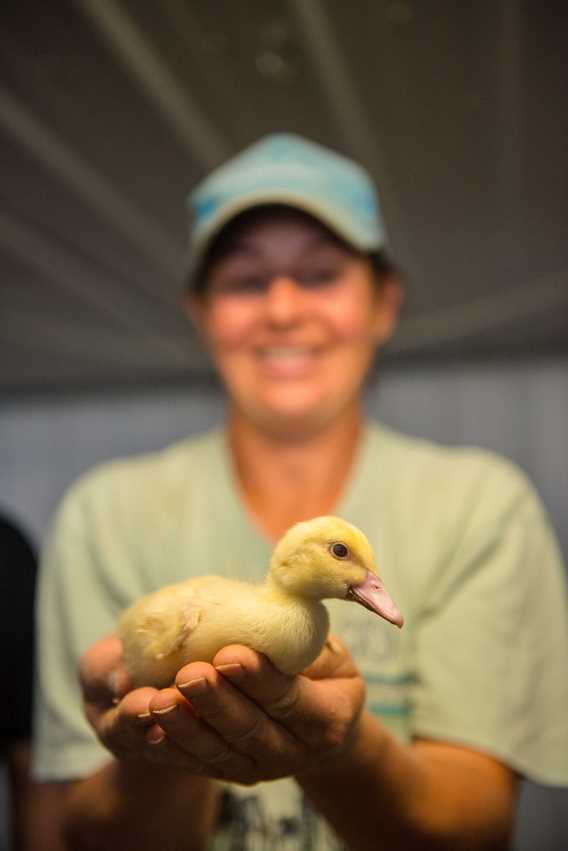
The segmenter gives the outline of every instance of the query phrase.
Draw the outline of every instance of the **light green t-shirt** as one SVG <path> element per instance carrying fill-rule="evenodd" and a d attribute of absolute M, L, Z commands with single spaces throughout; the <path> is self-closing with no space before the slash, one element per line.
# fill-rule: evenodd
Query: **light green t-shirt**
<path fill-rule="evenodd" d="M 368 684 L 368 707 L 402 742 L 418 735 L 464 744 L 493 755 L 524 775 L 543 783 L 568 784 L 568 617 L 565 578 L 557 545 L 539 501 L 523 474 L 512 463 L 479 449 L 443 447 L 372 425 L 366 429 L 349 481 L 334 512 L 357 525 L 370 537 L 385 584 L 406 617 L 402 631 L 346 601 L 329 601 L 332 630 L 346 641 Z M 255 581 L 264 576 L 272 546 L 254 524 L 241 503 L 222 431 L 215 431 L 183 441 L 160 452 L 105 464 L 80 479 L 64 498 L 46 545 L 39 585 L 39 683 L 36 706 L 35 773 L 41 779 L 71 779 L 88 775 L 110 759 L 83 718 L 76 672 L 78 657 L 93 641 L 112 631 L 119 611 L 140 595 L 187 577 L 213 573 Z M 228 843 L 234 829 L 280 848 L 299 847 L 300 835 L 317 832 L 312 848 L 334 848 L 333 835 L 307 808 L 294 781 L 287 779 L 246 788 L 231 786 L 226 804 L 234 815 L 215 847 Z"/>

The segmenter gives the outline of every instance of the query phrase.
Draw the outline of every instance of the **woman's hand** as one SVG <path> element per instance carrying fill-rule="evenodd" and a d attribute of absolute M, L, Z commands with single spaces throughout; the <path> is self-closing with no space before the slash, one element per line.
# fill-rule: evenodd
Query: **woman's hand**
<path fill-rule="evenodd" d="M 123 664 L 122 644 L 118 636 L 113 634 L 94 643 L 81 657 L 79 671 L 86 717 L 102 743 L 118 758 L 151 756 L 153 752 L 145 739 L 145 732 L 153 722 L 149 709 L 149 702 L 157 693 L 157 689 L 148 687 L 132 689 L 128 674 Z"/>
<path fill-rule="evenodd" d="M 139 688 L 128 692 L 128 677 L 122 665 L 121 645 L 117 637 L 112 636 L 94 644 L 81 659 L 81 676 L 87 717 L 102 742 L 119 758 L 138 757 L 208 776 L 246 784 L 304 772 L 347 749 L 354 737 L 364 698 L 363 681 L 346 649 L 336 638 L 330 639 L 316 661 L 300 676 L 287 676 L 277 671 L 267 658 L 244 646 L 236 645 L 223 648 L 211 663 L 191 662 L 178 672 L 175 687 L 163 689 Z"/>
<path fill-rule="evenodd" d="M 246 784 L 292 775 L 305 771 L 348 748 L 353 737 L 364 699 L 363 681 L 346 649 L 335 639 L 331 639 L 315 662 L 302 675 L 288 676 L 279 672 L 266 657 L 244 646 L 236 645 L 223 648 L 210 664 L 199 662 L 188 664 L 177 673 L 176 688 L 163 689 L 150 698 L 149 707 L 155 723 L 146 733 L 146 741 L 152 742 L 156 759 L 169 761 L 173 747 L 177 754 L 184 754 L 193 770 L 196 761 L 206 775 Z"/>

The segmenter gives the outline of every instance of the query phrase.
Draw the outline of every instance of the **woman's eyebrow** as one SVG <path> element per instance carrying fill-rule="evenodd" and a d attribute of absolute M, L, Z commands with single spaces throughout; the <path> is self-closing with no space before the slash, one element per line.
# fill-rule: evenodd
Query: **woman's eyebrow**
<path fill-rule="evenodd" d="M 266 253 L 263 246 L 256 244 L 253 240 L 249 240 L 247 237 L 237 238 L 233 241 L 229 242 L 219 251 L 219 259 L 223 259 L 229 255 L 240 254 L 259 256 L 264 256 Z M 317 234 L 307 240 L 303 245 L 299 246 L 299 255 L 317 248 L 327 248 L 336 249 L 342 247 L 334 239 L 326 236 Z"/>
<path fill-rule="evenodd" d="M 228 243 L 218 250 L 217 260 L 224 260 L 230 257 L 240 255 L 259 256 L 263 253 L 253 244 L 237 239 Z"/>

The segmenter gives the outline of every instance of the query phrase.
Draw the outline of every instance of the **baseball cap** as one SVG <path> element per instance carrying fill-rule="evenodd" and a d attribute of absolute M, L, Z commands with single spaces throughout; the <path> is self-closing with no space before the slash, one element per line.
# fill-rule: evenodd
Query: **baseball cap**
<path fill-rule="evenodd" d="M 375 253 L 385 246 L 387 238 L 374 185 L 368 173 L 357 163 L 321 145 L 289 133 L 278 133 L 264 137 L 210 173 L 187 197 L 192 217 L 188 279 L 192 281 L 210 245 L 226 224 L 239 214 L 254 207 L 269 204 L 282 204 L 296 208 L 313 216 L 358 250 Z"/>

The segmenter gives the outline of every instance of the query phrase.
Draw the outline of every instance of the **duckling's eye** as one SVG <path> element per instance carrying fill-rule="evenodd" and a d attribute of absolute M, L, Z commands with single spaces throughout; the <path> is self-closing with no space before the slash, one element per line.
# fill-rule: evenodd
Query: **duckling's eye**
<path fill-rule="evenodd" d="M 340 542 L 336 542 L 330 545 L 330 551 L 333 556 L 339 559 L 346 559 L 349 555 L 349 551 L 348 547 L 344 544 Z"/>

